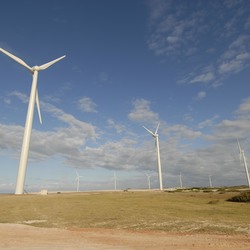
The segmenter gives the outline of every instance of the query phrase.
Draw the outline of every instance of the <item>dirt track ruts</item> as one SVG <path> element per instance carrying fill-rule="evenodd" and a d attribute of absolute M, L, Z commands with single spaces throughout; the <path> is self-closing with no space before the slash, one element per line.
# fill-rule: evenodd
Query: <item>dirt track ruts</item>
<path fill-rule="evenodd" d="M 211 249 L 216 250 L 250 250 L 250 235 L 230 235 L 208 234 L 180 233 L 173 233 L 153 231 L 135 231 L 111 229 L 80 229 L 74 228 L 68 229 L 46 228 L 40 228 L 26 225 L 16 224 L 0 224 L 0 249 L 26 249 L 34 249 L 38 250 L 45 249 L 61 249 L 59 250 L 72 249 L 97 250 L 104 249 L 128 250 L 135 249 L 143 250 L 152 249 L 181 250 L 196 250 L 200 249 L 205 250 Z"/>

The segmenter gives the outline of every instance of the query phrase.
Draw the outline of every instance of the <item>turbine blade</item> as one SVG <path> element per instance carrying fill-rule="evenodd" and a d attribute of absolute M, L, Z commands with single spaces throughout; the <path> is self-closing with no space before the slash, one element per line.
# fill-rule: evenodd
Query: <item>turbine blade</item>
<path fill-rule="evenodd" d="M 16 56 L 1 48 L 0 49 L 1 53 L 2 52 L 17 62 L 29 70 L 33 73 L 33 72 L 32 68 L 28 65 L 22 60 Z"/>
<path fill-rule="evenodd" d="M 65 55 L 52 61 L 47 63 L 40 66 L 38 66 L 39 70 L 44 70 L 52 65 L 65 57 L 67 57 Z"/>
<path fill-rule="evenodd" d="M 155 136 L 155 134 L 144 126 L 142 127 L 149 132 L 152 136 Z"/>
<path fill-rule="evenodd" d="M 77 171 L 76 172 L 77 178 L 79 178 L 80 177 Z"/>
<path fill-rule="evenodd" d="M 38 113 L 40 124 L 42 124 L 42 119 L 41 115 L 40 106 L 38 94 L 38 88 L 36 91 L 36 104 L 38 112 Z"/>
<path fill-rule="evenodd" d="M 155 136 L 157 134 L 159 127 L 160 123 L 159 122 L 155 131 Z"/>

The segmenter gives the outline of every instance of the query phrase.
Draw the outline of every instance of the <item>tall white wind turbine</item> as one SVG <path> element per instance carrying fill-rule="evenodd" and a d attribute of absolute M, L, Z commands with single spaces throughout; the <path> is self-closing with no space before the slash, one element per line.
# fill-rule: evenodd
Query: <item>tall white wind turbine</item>
<path fill-rule="evenodd" d="M 146 129 L 155 139 L 155 142 L 157 153 L 158 171 L 159 181 L 159 186 L 160 190 L 163 190 L 162 179 L 161 161 L 160 157 L 160 153 L 159 140 L 158 131 L 160 123 L 158 123 L 158 125 L 154 133 L 150 130 L 147 128 L 143 126 L 145 130 Z"/>
<path fill-rule="evenodd" d="M 83 177 L 79 175 L 77 171 L 76 172 L 76 177 L 77 175 L 76 179 L 77 185 L 77 190 L 75 191 L 79 192 L 80 180 L 81 177 Z"/>
<path fill-rule="evenodd" d="M 30 141 L 34 112 L 34 111 L 35 101 L 37 106 L 40 123 L 42 123 L 38 94 L 37 85 L 38 73 L 40 70 L 44 70 L 65 57 L 66 56 L 63 56 L 59 58 L 47 63 L 40 66 L 37 66 L 31 67 L 24 62 L 24 61 L 1 48 L 0 47 L 0 51 L 2 52 L 23 66 L 30 71 L 33 77 L 28 108 L 27 113 L 23 139 L 21 154 L 20 158 L 18 174 L 17 178 L 15 194 L 23 194 L 24 192 L 24 187 L 26 172 L 28 157 Z"/>
<path fill-rule="evenodd" d="M 242 149 L 241 148 L 240 144 L 238 139 L 237 139 L 239 150 L 240 156 L 240 160 L 244 162 L 243 163 L 245 168 L 246 175 L 248 183 L 248 187 L 250 188 L 250 180 L 249 175 L 248 168 L 245 156 L 244 154 L 244 150 Z"/>

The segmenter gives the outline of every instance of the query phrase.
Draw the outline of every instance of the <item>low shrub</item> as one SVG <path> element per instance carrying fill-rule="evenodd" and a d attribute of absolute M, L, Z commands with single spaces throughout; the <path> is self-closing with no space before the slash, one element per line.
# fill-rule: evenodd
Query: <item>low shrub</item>
<path fill-rule="evenodd" d="M 250 202 L 250 190 L 246 191 L 241 193 L 240 194 L 228 199 L 228 201 L 237 202 Z"/>
<path fill-rule="evenodd" d="M 219 200 L 212 200 L 207 203 L 209 204 L 216 204 L 220 202 Z"/>

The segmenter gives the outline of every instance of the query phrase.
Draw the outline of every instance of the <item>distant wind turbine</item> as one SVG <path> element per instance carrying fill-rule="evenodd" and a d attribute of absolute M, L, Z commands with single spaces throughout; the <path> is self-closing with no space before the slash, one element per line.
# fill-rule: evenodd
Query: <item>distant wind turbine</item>
<path fill-rule="evenodd" d="M 114 172 L 114 178 L 113 176 L 114 180 L 114 189 L 117 190 L 117 179 L 116 172 Z"/>
<path fill-rule="evenodd" d="M 238 139 L 237 139 L 239 150 L 240 156 L 240 160 L 243 161 L 244 167 L 245 167 L 246 177 L 248 182 L 248 186 L 250 189 L 250 180 L 249 175 L 248 168 L 246 160 L 244 153 L 244 152 L 243 148 L 242 150 L 240 144 Z"/>
<path fill-rule="evenodd" d="M 32 85 L 31 87 L 30 98 L 27 113 L 25 126 L 23 140 L 22 149 L 20 158 L 18 174 L 17 178 L 15 194 L 23 194 L 24 192 L 24 187 L 27 165 L 28 157 L 30 141 L 33 121 L 34 111 L 35 101 L 37 106 L 40 123 L 42 123 L 38 94 L 37 85 L 38 73 L 40 70 L 44 70 L 65 57 L 66 56 L 63 56 L 59 58 L 47 63 L 40 66 L 37 66 L 31 67 L 24 62 L 24 61 L 8 52 L 1 48 L 0 47 L 0 51 L 2 52 L 23 66 L 30 71 L 33 77 Z"/>
<path fill-rule="evenodd" d="M 179 176 L 180 184 L 180 188 L 183 188 L 182 177 L 181 172 Z"/>
<path fill-rule="evenodd" d="M 151 187 L 151 180 L 150 182 L 151 175 L 150 174 L 146 174 L 148 182 L 148 188 L 150 191 Z"/>
<path fill-rule="evenodd" d="M 210 188 L 212 188 L 212 184 L 211 175 L 209 175 L 209 182 Z"/>
<path fill-rule="evenodd" d="M 157 153 L 158 171 L 159 181 L 159 186 L 160 190 L 163 190 L 162 181 L 162 175 L 161 164 L 160 155 L 159 140 L 158 131 L 160 123 L 158 123 L 158 125 L 154 133 L 150 130 L 147 128 L 143 126 L 145 130 L 146 129 L 155 139 L 155 142 Z"/>
<path fill-rule="evenodd" d="M 79 175 L 77 171 L 76 170 L 76 175 L 77 175 L 76 179 L 75 179 L 77 183 L 77 192 L 79 192 L 80 180 L 81 177 L 84 177 Z"/>

